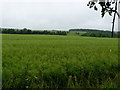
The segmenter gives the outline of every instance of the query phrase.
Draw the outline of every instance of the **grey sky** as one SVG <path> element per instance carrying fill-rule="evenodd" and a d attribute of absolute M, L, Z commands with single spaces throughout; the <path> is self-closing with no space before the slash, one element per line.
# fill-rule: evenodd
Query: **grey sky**
<path fill-rule="evenodd" d="M 59 29 L 68 30 L 72 28 L 89 28 L 98 29 L 111 30 L 112 17 L 111 17 L 107 15 L 103 18 L 101 18 L 100 11 L 94 11 L 93 9 L 89 9 L 87 6 L 88 0 L 3 0 L 2 3 L 2 18 L 0 18 L 2 22 L 2 27 L 9 28 L 27 28 L 37 30 L 44 29 L 48 29 L 52 30 L 55 29 Z M 116 31 L 118 27 L 116 21 Z"/>

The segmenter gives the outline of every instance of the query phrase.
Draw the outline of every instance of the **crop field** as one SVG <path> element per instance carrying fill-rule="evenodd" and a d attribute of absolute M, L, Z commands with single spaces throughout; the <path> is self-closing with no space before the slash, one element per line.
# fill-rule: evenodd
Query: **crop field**
<path fill-rule="evenodd" d="M 55 35 L 31 35 L 3 34 L 2 37 L 2 80 L 3 88 L 116 88 L 120 86 L 118 85 L 119 79 L 118 81 L 119 77 L 120 66 L 118 66 L 118 39 L 116 38 L 100 38 L 76 36 L 68 35 L 69 36 Z"/>

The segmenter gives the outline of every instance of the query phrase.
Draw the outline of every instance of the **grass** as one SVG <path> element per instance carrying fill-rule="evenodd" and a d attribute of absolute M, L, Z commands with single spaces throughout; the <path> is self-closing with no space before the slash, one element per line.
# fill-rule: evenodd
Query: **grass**
<path fill-rule="evenodd" d="M 107 83 L 116 78 L 117 74 L 118 72 L 119 74 L 118 57 L 118 39 L 116 38 L 96 38 L 90 37 L 72 36 L 46 35 L 4 35 L 6 34 L 2 35 L 2 56 L 3 84 L 3 88 L 105 88 L 103 87 L 111 88 L 111 84 L 109 85 Z M 115 88 L 117 88 L 117 85 L 114 85 Z"/>

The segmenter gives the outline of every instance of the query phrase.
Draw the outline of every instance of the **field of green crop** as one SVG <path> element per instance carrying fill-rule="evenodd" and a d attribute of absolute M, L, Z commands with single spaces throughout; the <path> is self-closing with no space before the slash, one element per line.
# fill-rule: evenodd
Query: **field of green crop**
<path fill-rule="evenodd" d="M 4 35 L 6 34 L 2 35 L 2 68 L 3 88 L 117 88 L 118 78 L 120 67 L 119 65 L 118 67 L 118 39 L 116 38 L 100 38 L 88 37 L 74 36 L 46 35 Z"/>

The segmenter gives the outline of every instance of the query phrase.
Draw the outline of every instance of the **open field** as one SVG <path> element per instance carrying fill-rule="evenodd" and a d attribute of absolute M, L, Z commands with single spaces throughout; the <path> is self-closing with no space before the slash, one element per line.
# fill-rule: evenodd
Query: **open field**
<path fill-rule="evenodd" d="M 3 34 L 2 37 L 2 56 L 3 84 L 3 88 L 85 88 L 90 88 L 94 87 L 99 88 L 113 88 L 117 87 L 117 80 L 120 67 L 119 65 L 118 67 L 118 39 L 116 38 L 96 38 L 90 37 L 72 36 L 48 35 L 9 35 Z"/>

